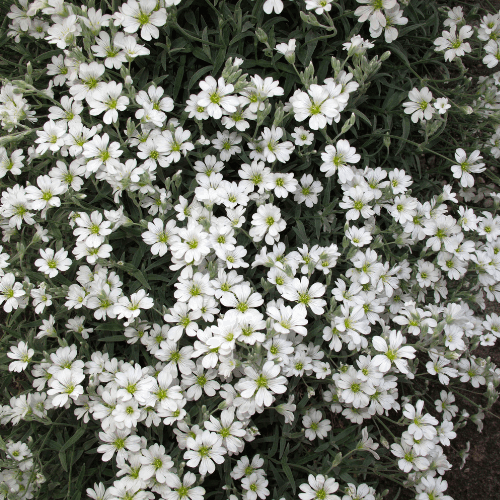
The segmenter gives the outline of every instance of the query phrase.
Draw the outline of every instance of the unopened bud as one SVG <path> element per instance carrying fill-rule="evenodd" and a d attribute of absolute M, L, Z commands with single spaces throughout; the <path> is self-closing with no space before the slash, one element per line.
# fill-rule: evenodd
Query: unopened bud
<path fill-rule="evenodd" d="M 387 51 L 383 53 L 380 59 L 381 62 L 383 62 L 388 59 L 391 55 L 391 52 L 389 51 Z"/>
<path fill-rule="evenodd" d="M 255 33 L 258 40 L 262 43 L 267 43 L 268 41 L 268 37 L 266 33 L 263 29 L 259 27 L 259 28 L 256 29 Z"/>

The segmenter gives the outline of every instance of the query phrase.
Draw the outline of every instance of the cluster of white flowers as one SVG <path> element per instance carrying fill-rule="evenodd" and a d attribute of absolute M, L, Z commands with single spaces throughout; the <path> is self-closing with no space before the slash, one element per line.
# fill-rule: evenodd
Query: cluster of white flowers
<path fill-rule="evenodd" d="M 45 481 L 45 477 L 41 474 L 39 469 L 34 460 L 33 454 L 30 448 L 25 442 L 19 441 L 15 442 L 11 440 L 6 440 L 5 447 L 1 450 L 5 453 L 0 470 L 0 494 L 2 498 L 23 499 L 29 500 L 34 498 L 40 487 Z M 33 439 L 29 438 L 29 444 L 31 445 Z"/>
<path fill-rule="evenodd" d="M 177 0 L 128 0 L 112 15 L 54 0 L 36 1 L 10 9 L 10 36 L 43 38 L 60 50 L 47 67 L 52 90 L 35 94 L 50 103 L 46 121 L 37 129 L 35 142 L 26 150 L 0 147 L 0 176 L 6 183 L 0 199 L 0 225 L 5 243 L 16 242 L 18 254 L 0 253 L 0 304 L 6 313 L 30 307 L 41 323 L 35 336 L 11 344 L 9 371 L 31 370 L 33 391 L 15 396 L 0 409 L 0 423 L 16 425 L 23 420 L 47 421 L 50 414 L 66 409 L 97 430 L 102 461 L 116 460 L 117 475 L 111 487 L 98 482 L 86 491 L 91 499 L 133 499 L 203 500 L 203 479 L 237 455 L 237 465 L 226 469 L 241 488 L 230 499 L 256 500 L 270 497 L 263 456 L 245 457 L 245 445 L 261 433 L 255 422 L 260 414 L 276 412 L 284 424 L 302 423 L 301 434 L 308 442 L 332 436 L 332 413 L 357 426 L 400 411 L 409 427 L 390 449 L 422 500 L 442 497 L 447 485 L 439 476 L 451 468 L 443 450 L 456 435 L 452 421 L 458 412 L 452 392 L 443 391 L 436 407 L 444 421 L 423 413 L 423 400 L 414 403 L 400 395 L 399 379 L 415 379 L 417 351 L 426 359 L 423 373 L 436 384 L 451 386 L 450 379 L 485 387 L 490 400 L 495 399 L 500 371 L 492 362 L 470 354 L 477 345 L 492 346 L 500 336 L 500 317 L 475 313 L 474 304 L 484 310 L 485 300 L 500 301 L 500 198 L 485 185 L 475 186 L 476 176 L 487 170 L 480 151 L 458 148 L 448 167 L 456 184 L 441 183 L 434 197 L 412 194 L 413 179 L 404 168 L 371 167 L 359 141 L 329 137 L 328 128 L 345 120 L 344 111 L 380 61 L 365 56 L 373 44 L 357 35 L 343 45 L 355 68 L 339 69 L 319 83 L 302 74 L 303 85 L 285 102 L 276 100 L 286 92 L 278 79 L 242 73 L 243 60 L 229 58 L 221 74 L 198 81 L 200 91 L 178 104 L 152 81 L 139 90 L 129 69 L 134 60 L 150 53 L 139 41 L 157 39 Z M 392 42 L 399 35 L 395 26 L 408 23 L 396 0 L 358 0 L 358 22 L 370 21 L 370 36 Z M 35 89 L 17 81 L 0 88 L 0 121 L 7 132 L 37 120 L 29 102 Z M 167 306 L 160 307 L 150 271 L 114 257 L 127 254 L 118 242 L 129 229 L 154 268 L 162 265 Z M 452 105 L 426 88 L 411 90 L 403 108 L 415 124 L 446 113 Z M 470 51 L 471 26 L 460 27 L 464 14 L 459 7 L 449 14 L 449 30 L 435 43 L 449 61 Z M 88 344 L 112 323 L 144 356 L 141 361 L 111 356 L 105 346 L 87 356 Z M 298 495 L 301 500 L 338 500 L 339 483 L 326 474 L 311 474 Z M 305 409 L 294 402 L 296 385 L 306 380 L 315 387 L 324 384 L 318 403 Z M 368 485 L 347 483 L 343 500 L 375 500 L 375 490 Z M 144 429 L 165 427 L 180 455 L 144 436 Z M 318 178 L 287 166 L 296 158 L 314 157 Z M 483 20 L 478 37 L 493 43 L 500 15 Z M 362 427 L 358 451 L 368 451 L 378 460 L 377 444 Z M 306 9 L 328 17 L 332 1 L 306 0 Z M 274 46 L 293 65 L 295 39 Z M 25 478 L 0 474 L 13 494 Z M 47 159 L 51 167 L 34 169 L 29 182 L 19 180 L 27 165 L 40 166 Z M 266 0 L 264 13 L 282 12 L 282 0 Z M 311 244 L 311 221 L 325 244 Z M 500 130 L 493 141 L 492 155 L 500 157 Z M 92 201 L 95 187 L 113 192 Z M 37 257 L 27 264 L 37 271 L 27 276 L 25 258 Z M 316 208 L 321 196 L 326 196 L 321 213 Z M 294 232 L 301 244 L 289 245 Z M 274 108 L 274 121 L 263 123 Z M 9 447 L 27 453 L 20 443 Z M 17 242 L 31 235 L 26 246 Z M 179 162 L 183 170 L 171 170 Z"/>

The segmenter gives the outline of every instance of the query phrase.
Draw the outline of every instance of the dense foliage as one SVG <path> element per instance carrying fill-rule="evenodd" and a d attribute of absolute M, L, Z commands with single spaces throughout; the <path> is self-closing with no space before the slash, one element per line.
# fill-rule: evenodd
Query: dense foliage
<path fill-rule="evenodd" d="M 0 498 L 11 499 L 179 500 L 228 499 L 375 500 L 387 495 L 387 484 L 410 489 L 418 500 L 446 500 L 447 450 L 460 427 L 472 422 L 479 426 L 497 398 L 500 369 L 475 351 L 493 346 L 500 335 L 500 318 L 487 305 L 500 300 L 500 113 L 500 71 L 500 14 L 489 9 L 429 0 L 146 0 L 110 1 L 19 0 L 6 15 L 1 32 L 0 147 L 0 288 L 2 364 Z M 483 395 L 480 406 L 469 398 L 471 391 Z M 464 401 L 478 409 L 472 415 L 463 408 Z"/>

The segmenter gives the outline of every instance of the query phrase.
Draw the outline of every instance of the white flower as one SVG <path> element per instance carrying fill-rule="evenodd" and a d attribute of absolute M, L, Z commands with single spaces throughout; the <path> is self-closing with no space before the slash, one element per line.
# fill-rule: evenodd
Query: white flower
<path fill-rule="evenodd" d="M 168 164 L 172 163 L 176 163 L 181 159 L 181 155 L 186 156 L 188 151 L 194 150 L 194 146 L 191 142 L 187 142 L 191 135 L 191 132 L 187 130 L 183 130 L 182 127 L 177 127 L 174 132 L 174 134 L 169 130 L 163 130 L 162 135 L 165 140 L 165 150 L 168 154 L 165 160 Z"/>
<path fill-rule="evenodd" d="M 309 279 L 304 276 L 300 280 L 296 278 L 288 285 L 283 288 L 282 297 L 288 300 L 298 303 L 298 308 L 306 312 L 306 308 L 310 308 L 313 313 L 319 315 L 324 313 L 324 308 L 326 305 L 326 301 L 319 298 L 325 294 L 326 288 L 322 283 L 313 283 L 309 288 Z"/>
<path fill-rule="evenodd" d="M 303 336 L 307 336 L 307 330 L 304 325 L 308 324 L 304 309 L 298 306 L 292 307 L 280 304 L 279 307 L 273 306 L 268 306 L 266 312 L 268 316 L 274 320 L 273 328 L 277 332 L 285 334 L 293 331 Z"/>
<path fill-rule="evenodd" d="M 39 272 L 46 274 L 49 278 L 53 278 L 60 272 L 68 270 L 71 265 L 71 259 L 67 258 L 68 252 L 62 248 L 55 253 L 53 249 L 48 248 L 46 249 L 40 249 L 41 258 L 36 260 L 35 264 L 38 268 Z"/>
<path fill-rule="evenodd" d="M 170 248 L 173 256 L 177 259 L 183 259 L 188 263 L 193 262 L 198 262 L 206 255 L 210 253 L 209 240 L 208 234 L 203 229 L 203 227 L 194 220 L 190 218 L 186 227 L 177 230 L 177 238 L 172 242 Z"/>
<path fill-rule="evenodd" d="M 332 429 L 330 420 L 324 419 L 321 411 L 312 409 L 302 418 L 302 423 L 305 429 L 305 437 L 311 441 L 312 441 L 317 437 L 320 439 L 325 439 L 329 431 Z"/>
<path fill-rule="evenodd" d="M 314 134 L 302 127 L 294 127 L 294 131 L 291 135 L 295 140 L 295 144 L 298 146 L 307 145 L 311 145 L 314 139 Z"/>
<path fill-rule="evenodd" d="M 14 361 L 9 364 L 9 371 L 20 372 L 26 369 L 34 354 L 34 350 L 28 347 L 28 346 L 25 342 L 21 341 L 17 346 L 11 346 L 10 350 L 7 354 L 8 357 L 12 359 L 18 361 Z"/>
<path fill-rule="evenodd" d="M 273 179 L 270 183 L 270 189 L 273 189 L 276 196 L 280 198 L 286 198 L 289 192 L 293 193 L 297 190 L 298 182 L 294 177 L 294 173 L 275 173 L 272 178 Z"/>
<path fill-rule="evenodd" d="M 411 119 L 413 123 L 417 123 L 418 119 L 422 121 L 431 119 L 436 109 L 431 104 L 433 97 L 428 87 L 425 87 L 420 90 L 413 88 L 408 95 L 410 101 L 403 103 L 404 111 L 407 114 L 411 114 Z"/>
<path fill-rule="evenodd" d="M 153 477 L 160 483 L 165 483 L 170 475 L 169 471 L 174 464 L 169 455 L 165 454 L 165 447 L 156 443 L 146 449 L 141 449 L 142 456 L 139 458 L 142 465 L 139 472 L 139 477 L 143 480 L 147 480 Z"/>
<path fill-rule="evenodd" d="M 295 39 L 291 39 L 286 43 L 281 43 L 276 45 L 275 50 L 280 53 L 284 55 L 285 55 L 286 58 L 294 58 L 296 45 L 296 41 Z"/>
<path fill-rule="evenodd" d="M 95 247 L 99 247 L 104 241 L 106 236 L 113 232 L 109 229 L 111 222 L 103 220 L 103 215 L 97 211 L 93 211 L 90 215 L 84 212 L 80 212 L 78 217 L 74 220 L 79 228 L 74 229 L 73 233 L 77 238 L 78 241 L 84 241 L 88 246 Z"/>
<path fill-rule="evenodd" d="M 274 11 L 276 14 L 280 14 L 283 10 L 284 6 L 282 0 L 266 0 L 262 7 L 263 9 L 266 14 L 270 14 Z"/>
<path fill-rule="evenodd" d="M 373 48 L 374 44 L 368 41 L 363 39 L 360 35 L 356 35 L 351 38 L 350 42 L 343 43 L 344 50 L 347 50 L 349 55 L 357 54 L 358 55 L 364 54 L 368 48 Z M 384 19 L 385 21 L 385 16 Z"/>
<path fill-rule="evenodd" d="M 120 163 L 118 159 L 123 153 L 118 142 L 113 142 L 109 145 L 109 135 L 105 132 L 102 136 L 96 135 L 89 141 L 84 144 L 82 155 L 88 159 L 86 166 L 88 172 L 93 173 L 97 172 L 101 166 L 104 166 L 110 174 L 116 173 L 116 167 L 118 167 Z"/>
<path fill-rule="evenodd" d="M 320 15 L 324 13 L 322 12 L 329 12 L 331 9 L 331 2 L 334 0 L 306 0 L 306 9 L 309 10 L 314 10 L 317 15 Z"/>
<path fill-rule="evenodd" d="M 500 40 L 489 40 L 484 48 L 487 55 L 483 59 L 483 64 L 487 65 L 488 68 L 496 67 L 500 60 Z"/>
<path fill-rule="evenodd" d="M 318 202 L 318 194 L 323 191 L 323 187 L 320 181 L 313 179 L 312 175 L 308 174 L 304 174 L 300 180 L 300 184 L 296 190 L 294 194 L 294 201 L 301 203 L 305 202 L 305 205 L 310 208 Z"/>
<path fill-rule="evenodd" d="M 448 111 L 447 110 L 451 108 L 451 106 L 448 102 L 448 99 L 444 97 L 439 97 L 441 98 L 437 98 L 434 104 L 434 107 L 438 110 L 439 114 L 444 114 Z"/>
<path fill-rule="evenodd" d="M 279 233 L 285 229 L 286 223 L 281 217 L 281 212 L 279 208 L 271 204 L 267 204 L 258 206 L 257 213 L 252 214 L 252 226 L 248 234 L 257 242 L 260 241 L 265 237 L 265 241 L 269 246 L 279 240 Z"/>
<path fill-rule="evenodd" d="M 55 152 L 59 150 L 64 144 L 64 138 L 66 134 L 67 127 L 67 123 L 63 121 L 55 122 L 51 120 L 44 122 L 43 131 L 36 131 L 38 137 L 35 141 L 38 145 L 35 152 L 40 155 L 44 154 L 48 150 Z"/>
<path fill-rule="evenodd" d="M 404 407 L 403 415 L 412 422 L 408 428 L 408 432 L 413 435 L 414 439 L 419 440 L 423 438 L 428 439 L 433 439 L 436 435 L 436 431 L 435 427 L 440 422 L 429 414 L 422 415 L 422 412 L 424 404 L 424 400 L 418 400 L 415 407 L 410 404 L 406 404 Z"/>
<path fill-rule="evenodd" d="M 266 361 L 263 367 L 258 371 L 251 367 L 246 367 L 244 370 L 246 377 L 239 382 L 241 396 L 247 399 L 255 397 L 255 403 L 259 406 L 270 406 L 274 400 L 273 393 L 281 394 L 285 392 L 287 380 L 284 376 L 280 375 L 280 367 L 272 361 Z"/>
<path fill-rule="evenodd" d="M 242 487 L 245 491 L 244 500 L 256 500 L 258 496 L 261 499 L 265 499 L 270 493 L 268 489 L 267 490 L 268 481 L 262 474 L 258 474 L 254 472 L 249 476 L 242 478 Z"/>
<path fill-rule="evenodd" d="M 416 471 L 426 470 L 429 466 L 429 460 L 424 457 L 418 456 L 411 446 L 407 444 L 403 439 L 400 445 L 394 442 L 391 446 L 391 451 L 398 459 L 399 457 L 398 464 L 399 468 L 404 472 L 409 473 L 412 469 Z"/>
<path fill-rule="evenodd" d="M 105 112 L 102 119 L 105 124 L 110 124 L 118 121 L 118 111 L 125 111 L 129 102 L 128 97 L 121 95 L 122 91 L 122 84 L 111 81 L 87 98 L 87 101 L 90 107 L 89 114 L 95 116 Z"/>
<path fill-rule="evenodd" d="M 105 444 L 101 444 L 97 449 L 97 453 L 103 453 L 102 460 L 106 462 L 110 460 L 117 451 L 117 460 L 126 460 L 129 455 L 129 452 L 136 453 L 141 451 L 141 438 L 137 435 L 131 435 L 131 429 L 127 428 L 123 429 L 117 429 L 104 432 L 99 432 L 99 439 Z"/>
<path fill-rule="evenodd" d="M 380 371 L 384 373 L 388 372 L 390 369 L 392 364 L 395 364 L 399 371 L 406 374 L 408 372 L 407 361 L 403 358 L 414 359 L 416 350 L 410 346 L 401 346 L 405 340 L 400 331 L 391 330 L 389 337 L 389 346 L 383 337 L 377 336 L 373 337 L 372 343 L 375 350 L 384 353 L 376 355 L 373 359 L 373 363 L 378 366 Z"/>
<path fill-rule="evenodd" d="M 340 500 L 340 497 L 334 494 L 338 490 L 339 486 L 335 479 L 326 477 L 320 474 L 316 476 L 310 474 L 308 477 L 308 484 L 306 483 L 301 484 L 299 488 L 303 492 L 298 495 L 301 500 Z"/>
<path fill-rule="evenodd" d="M 406 25 L 408 22 L 408 18 L 403 17 L 403 12 L 398 4 L 390 9 L 387 9 L 384 13 L 386 20 L 385 26 L 379 25 L 378 29 L 374 29 L 374 27 L 370 24 L 370 35 L 374 38 L 378 38 L 384 30 L 384 36 L 386 43 L 391 43 L 397 38 L 399 34 L 397 28 L 394 26 L 402 25 Z"/>
<path fill-rule="evenodd" d="M 242 137 L 235 132 L 230 132 L 226 130 L 222 132 L 217 131 L 217 137 L 212 140 L 212 143 L 216 149 L 220 151 L 220 156 L 221 160 L 226 161 L 230 159 L 233 154 L 241 152 L 241 148 L 237 145 L 242 141 Z"/>
<path fill-rule="evenodd" d="M 362 23 L 369 20 L 372 28 L 377 29 L 381 26 L 386 27 L 386 19 L 382 11 L 382 9 L 388 10 L 394 7 L 398 1 L 394 0 L 357 0 L 358 3 L 367 5 L 358 7 L 355 11 L 354 14 L 359 17 L 358 22 Z"/>
<path fill-rule="evenodd" d="M 88 97 L 92 97 L 97 92 L 105 86 L 105 82 L 101 82 L 101 78 L 106 70 L 105 66 L 94 61 L 88 64 L 84 63 L 80 64 L 78 71 L 79 79 L 72 84 L 70 88 L 70 93 L 76 101 L 80 101 Z"/>
<path fill-rule="evenodd" d="M 13 175 L 17 175 L 21 174 L 21 170 L 24 166 L 22 160 L 26 157 L 22 155 L 23 149 L 18 149 L 14 151 L 9 155 L 4 147 L 0 147 L 0 179 L 2 178 L 9 172 Z"/>
<path fill-rule="evenodd" d="M 355 247 L 362 247 L 368 244 L 373 240 L 372 236 L 368 230 L 363 227 L 362 228 L 358 228 L 354 226 L 349 227 L 345 233 L 345 235 Z"/>
<path fill-rule="evenodd" d="M 358 373 L 351 365 L 346 372 L 341 373 L 339 378 L 336 382 L 337 386 L 342 389 L 341 394 L 342 400 L 346 403 L 351 404 L 355 408 L 362 408 L 368 406 L 370 400 L 369 396 L 374 394 L 376 390 L 370 382 L 361 380 Z"/>
<path fill-rule="evenodd" d="M 188 467 L 199 467 L 199 473 L 203 476 L 208 474 L 212 474 L 215 470 L 215 463 L 221 464 L 225 461 L 223 455 L 227 452 L 221 445 L 222 439 L 220 436 L 205 429 L 202 434 L 198 434 L 195 438 L 189 436 L 186 442 L 188 449 L 184 454 L 184 458 Z"/>
<path fill-rule="evenodd" d="M 347 210 L 346 217 L 347 220 L 357 220 L 361 216 L 366 219 L 375 214 L 372 208 L 368 203 L 373 200 L 374 195 L 372 191 L 366 190 L 360 186 L 356 186 L 345 192 L 342 202 L 338 203 L 340 207 Z"/>
<path fill-rule="evenodd" d="M 461 6 L 457 6 L 452 9 L 448 10 L 447 15 L 448 13 L 448 18 L 443 22 L 444 26 L 452 26 L 460 24 L 465 21 L 465 19 L 463 9 Z"/>
<path fill-rule="evenodd" d="M 42 210 L 42 217 L 44 217 L 47 210 L 51 207 L 60 207 L 61 201 L 58 195 L 65 193 L 65 188 L 58 179 L 54 179 L 47 175 L 42 175 L 37 177 L 37 183 L 38 187 L 30 185 L 26 187 L 26 195 L 29 200 L 31 200 L 31 208 L 35 210 Z"/>
<path fill-rule="evenodd" d="M 326 126 L 328 118 L 335 118 L 339 115 L 338 102 L 330 98 L 328 91 L 323 87 L 316 84 L 312 84 L 307 92 L 303 92 L 295 93 L 292 103 L 295 119 L 300 122 L 309 117 L 309 127 L 314 130 L 322 129 Z"/>
<path fill-rule="evenodd" d="M 389 212 L 394 219 L 399 223 L 403 225 L 407 222 L 411 222 L 416 214 L 416 210 L 418 202 L 417 199 L 403 195 L 394 197 L 394 204 L 389 208 Z"/>
<path fill-rule="evenodd" d="M 142 238 L 144 242 L 151 246 L 151 253 L 154 255 L 159 255 L 161 258 L 167 252 L 168 246 L 171 242 L 176 241 L 174 237 L 177 231 L 175 220 L 169 220 L 164 226 L 164 222 L 160 218 L 155 218 L 152 222 L 148 222 L 148 231 L 142 233 Z"/>
<path fill-rule="evenodd" d="M 349 141 L 342 139 L 337 142 L 336 146 L 328 145 L 325 148 L 325 152 L 321 154 L 321 156 L 323 163 L 319 169 L 324 172 L 326 177 L 330 177 L 338 170 L 339 181 L 343 184 L 352 180 L 354 176 L 353 169 L 346 164 L 360 162 L 361 156 L 356 153 L 356 149 L 350 146 Z"/>
<path fill-rule="evenodd" d="M 281 143 L 277 142 L 282 138 L 284 132 L 283 128 L 272 126 L 271 128 L 265 127 L 261 136 L 261 140 L 264 147 L 263 152 L 266 161 L 271 163 L 277 160 L 278 161 L 284 163 L 288 162 L 293 151 L 294 147 L 293 142 L 287 141 Z"/>
<path fill-rule="evenodd" d="M 242 447 L 243 443 L 242 437 L 245 436 L 246 432 L 243 428 L 243 423 L 235 419 L 235 408 L 229 408 L 222 411 L 220 417 L 220 423 L 212 414 L 210 417 L 210 421 L 205 421 L 204 425 L 207 430 L 219 434 L 222 439 L 222 444 L 229 452 L 236 453 Z"/>
<path fill-rule="evenodd" d="M 95 40 L 97 45 L 90 46 L 96 57 L 105 58 L 104 65 L 110 69 L 120 69 L 123 64 L 127 61 L 126 55 L 123 50 L 116 50 L 120 48 L 114 44 L 116 38 L 120 39 L 122 37 L 116 37 L 112 42 L 108 33 L 104 31 L 101 31 Z"/>
<path fill-rule="evenodd" d="M 144 40 L 149 41 L 153 38 L 159 38 L 159 32 L 158 27 L 165 25 L 167 16 L 165 8 L 160 8 L 156 10 L 157 5 L 156 0 L 139 0 L 139 3 L 135 0 L 129 0 L 119 8 L 120 14 L 115 14 L 116 18 L 121 24 L 125 33 L 133 33 L 141 29 L 140 35 Z"/>
<path fill-rule="evenodd" d="M 166 485 L 172 489 L 161 494 L 167 500 L 190 500 L 204 500 L 205 490 L 202 486 L 193 486 L 197 480 L 196 475 L 191 472 L 185 472 L 182 482 L 176 474 L 169 474 L 166 480 Z"/>
<path fill-rule="evenodd" d="M 461 27 L 458 34 L 456 33 L 457 27 L 456 25 L 452 25 L 449 32 L 444 30 L 442 33 L 442 37 L 437 38 L 433 43 L 437 46 L 434 51 L 445 51 L 444 57 L 445 61 L 451 61 L 456 57 L 460 57 L 472 51 L 469 43 L 463 43 L 464 39 L 470 38 L 474 33 L 472 27 L 467 25 Z"/>
<path fill-rule="evenodd" d="M 79 384 L 84 380 L 85 376 L 82 372 L 70 370 L 66 368 L 53 375 L 53 376 L 49 381 L 49 385 L 50 389 L 46 392 L 49 396 L 53 396 L 52 403 L 55 407 L 64 406 L 68 402 L 69 398 L 76 400 L 84 391 L 83 387 Z"/>
<path fill-rule="evenodd" d="M 458 148 L 455 154 L 455 158 L 458 164 L 451 167 L 454 178 L 460 179 L 460 184 L 464 187 L 472 187 L 474 184 L 474 178 L 470 173 L 482 173 L 485 169 L 485 163 L 476 163 L 483 158 L 482 157 L 479 150 L 475 150 L 467 157 L 466 153 L 462 148 Z"/>
<path fill-rule="evenodd" d="M 233 84 L 226 84 L 225 80 L 221 77 L 216 81 L 212 76 L 208 76 L 204 81 L 199 82 L 199 85 L 202 91 L 198 96 L 198 104 L 204 107 L 208 115 L 216 119 L 221 119 L 223 110 L 229 113 L 234 113 L 240 102 L 236 96 L 230 95 L 234 90 Z"/>

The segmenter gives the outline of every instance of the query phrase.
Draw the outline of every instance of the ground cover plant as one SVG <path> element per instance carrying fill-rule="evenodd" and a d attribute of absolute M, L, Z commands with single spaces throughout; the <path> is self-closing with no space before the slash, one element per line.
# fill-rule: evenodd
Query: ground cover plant
<path fill-rule="evenodd" d="M 426 0 L 239 0 L 137 0 L 76 3 L 59 0 L 23 0 L 10 6 L 2 24 L 0 66 L 0 215 L 1 380 L 0 497 L 10 499 L 185 500 L 226 499 L 376 500 L 403 489 L 417 500 L 447 500 L 448 452 L 461 426 L 481 424 L 497 398 L 500 368 L 474 351 L 493 347 L 500 336 L 500 318 L 486 306 L 500 300 L 500 173 L 500 71 L 500 14 L 487 3 L 481 7 Z"/>

